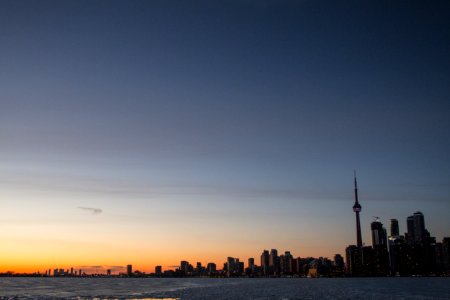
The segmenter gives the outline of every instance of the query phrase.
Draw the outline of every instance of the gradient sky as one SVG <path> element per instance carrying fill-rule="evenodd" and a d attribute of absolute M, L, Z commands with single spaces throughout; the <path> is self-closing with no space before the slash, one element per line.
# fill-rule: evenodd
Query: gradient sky
<path fill-rule="evenodd" d="M 296 256 L 332 256 L 356 241 L 353 205 L 353 169 L 357 170 L 362 210 L 363 242 L 371 244 L 370 223 L 377 215 L 389 230 L 389 218 L 399 218 L 401 232 L 406 232 L 406 217 L 416 211 L 423 211 L 427 228 L 438 240 L 450 235 L 450 13 L 449 1 L 280 1 L 6 1 L 0 1 L 0 245 L 0 270 L 30 271 L 73 266 L 122 266 L 130 263 L 144 271 L 152 271 L 155 264 L 176 265 L 182 260 L 223 263 L 227 256 L 258 259 L 263 249 L 289 250 Z"/>

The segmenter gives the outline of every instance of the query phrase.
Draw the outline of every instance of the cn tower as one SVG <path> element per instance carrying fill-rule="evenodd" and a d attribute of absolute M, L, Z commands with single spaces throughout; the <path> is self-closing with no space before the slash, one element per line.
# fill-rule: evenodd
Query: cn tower
<path fill-rule="evenodd" d="M 354 172 L 354 188 L 355 198 L 355 202 L 353 206 L 353 211 L 355 212 L 356 216 L 356 226 L 357 242 L 357 246 L 360 250 L 362 247 L 362 242 L 361 231 L 360 218 L 359 214 L 361 210 L 361 206 L 358 201 L 358 193 L 356 176 L 356 172 Z"/>

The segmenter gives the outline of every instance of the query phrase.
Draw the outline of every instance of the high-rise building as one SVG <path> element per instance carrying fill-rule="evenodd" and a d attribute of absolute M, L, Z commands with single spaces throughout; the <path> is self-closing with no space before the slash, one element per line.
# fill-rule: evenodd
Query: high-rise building
<path fill-rule="evenodd" d="M 280 258 L 279 260 L 277 249 L 271 249 L 269 259 L 269 264 L 271 271 L 269 271 L 273 274 L 279 274 L 280 270 Z"/>
<path fill-rule="evenodd" d="M 346 273 L 352 276 L 357 276 L 362 275 L 362 248 L 360 248 L 354 245 L 351 245 L 346 248 Z"/>
<path fill-rule="evenodd" d="M 389 257 L 390 275 L 408 275 L 405 267 L 407 254 L 407 249 L 409 248 L 404 236 L 392 236 L 392 235 L 388 237 L 388 247 Z M 391 228 L 392 230 L 392 225 Z"/>
<path fill-rule="evenodd" d="M 416 212 L 411 216 L 407 216 L 407 228 L 408 232 L 407 233 L 408 243 L 411 245 L 420 245 L 422 246 L 428 243 L 428 239 L 429 235 L 428 231 L 425 228 L 424 215 L 420 212 Z"/>
<path fill-rule="evenodd" d="M 227 260 L 226 264 L 227 270 L 227 276 L 241 276 L 244 271 L 244 263 L 242 262 L 240 262 L 239 258 L 228 257 Z"/>
<path fill-rule="evenodd" d="M 201 262 L 197 262 L 195 270 L 196 272 L 200 273 L 204 270 L 203 269 Z"/>
<path fill-rule="evenodd" d="M 248 268 L 252 269 L 253 270 L 255 266 L 254 259 L 255 258 L 249 258 L 248 261 Z"/>
<path fill-rule="evenodd" d="M 208 263 L 207 266 L 207 270 L 209 275 L 216 273 L 216 264 L 214 263 Z"/>
<path fill-rule="evenodd" d="M 442 241 L 442 254 L 443 266 L 444 272 L 445 272 L 450 275 L 450 237 L 444 237 Z"/>
<path fill-rule="evenodd" d="M 391 219 L 390 222 L 390 235 L 391 237 L 395 237 L 399 236 L 399 224 L 397 219 Z"/>
<path fill-rule="evenodd" d="M 386 231 L 382 223 L 377 220 L 377 221 L 371 223 L 372 239 L 372 245 L 374 248 L 377 247 L 385 247 L 387 250 L 387 240 Z"/>
<path fill-rule="evenodd" d="M 334 259 L 334 265 L 336 269 L 338 272 L 342 272 L 344 269 L 344 258 L 339 254 L 335 254 Z"/>
<path fill-rule="evenodd" d="M 270 259 L 269 251 L 265 249 L 261 255 L 261 264 L 262 272 L 264 275 L 268 275 L 269 273 L 269 257 Z"/>
<path fill-rule="evenodd" d="M 133 274 L 132 265 L 127 265 L 127 274 L 128 276 L 132 276 Z"/>
<path fill-rule="evenodd" d="M 280 256 L 279 260 L 280 262 L 280 272 L 284 274 L 291 274 L 293 271 L 293 257 L 290 252 L 291 251 L 285 251 L 285 254 Z"/>
<path fill-rule="evenodd" d="M 382 223 L 377 220 L 371 223 L 372 241 L 373 250 L 372 269 L 375 275 L 387 275 L 389 272 L 389 256 L 387 242 L 387 238 L 386 229 L 384 228 Z"/>
<path fill-rule="evenodd" d="M 423 244 L 425 243 L 426 235 L 424 216 L 421 212 L 416 212 L 413 214 L 414 222 L 414 241 L 418 244 Z"/>
<path fill-rule="evenodd" d="M 190 270 L 189 265 L 190 265 L 188 261 L 181 261 L 180 264 L 180 270 L 184 275 L 188 274 Z"/>
<path fill-rule="evenodd" d="M 414 236 L 415 238 L 414 228 L 415 230 L 414 221 L 414 217 L 412 216 L 408 216 L 407 219 L 407 232 L 406 236 L 408 244 L 410 245 L 414 245 L 415 241 Z"/>
<path fill-rule="evenodd" d="M 158 276 L 162 275 L 162 266 L 159 265 L 155 267 L 155 274 Z"/>

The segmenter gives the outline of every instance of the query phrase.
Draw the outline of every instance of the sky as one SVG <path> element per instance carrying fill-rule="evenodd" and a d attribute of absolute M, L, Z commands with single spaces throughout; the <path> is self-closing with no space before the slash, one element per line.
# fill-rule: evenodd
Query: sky
<path fill-rule="evenodd" d="M 450 234 L 450 7 L 449 1 L 134 1 L 36 1 L 6 0 L 0 2 L 0 238 L 0 271 L 41 271 L 51 268 L 100 266 L 113 269 L 128 264 L 150 273 L 157 264 L 167 269 L 183 260 L 217 263 L 221 267 L 227 256 L 258 259 L 264 249 L 290 250 L 295 257 L 344 255 L 345 246 L 356 243 L 353 189 L 353 171 L 357 172 L 364 244 L 371 245 L 370 224 L 377 216 L 389 231 L 389 219 L 398 218 L 401 232 L 406 232 L 406 217 L 419 210 L 425 215 L 425 226 L 438 241 Z"/>

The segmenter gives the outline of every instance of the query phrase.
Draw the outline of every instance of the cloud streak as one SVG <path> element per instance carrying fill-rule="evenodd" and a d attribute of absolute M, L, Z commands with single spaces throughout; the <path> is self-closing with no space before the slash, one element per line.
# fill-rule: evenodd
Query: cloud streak
<path fill-rule="evenodd" d="M 95 215 L 98 214 L 102 213 L 102 209 L 98 208 L 84 207 L 77 207 L 77 209 L 84 210 L 84 211 L 88 211 Z"/>

